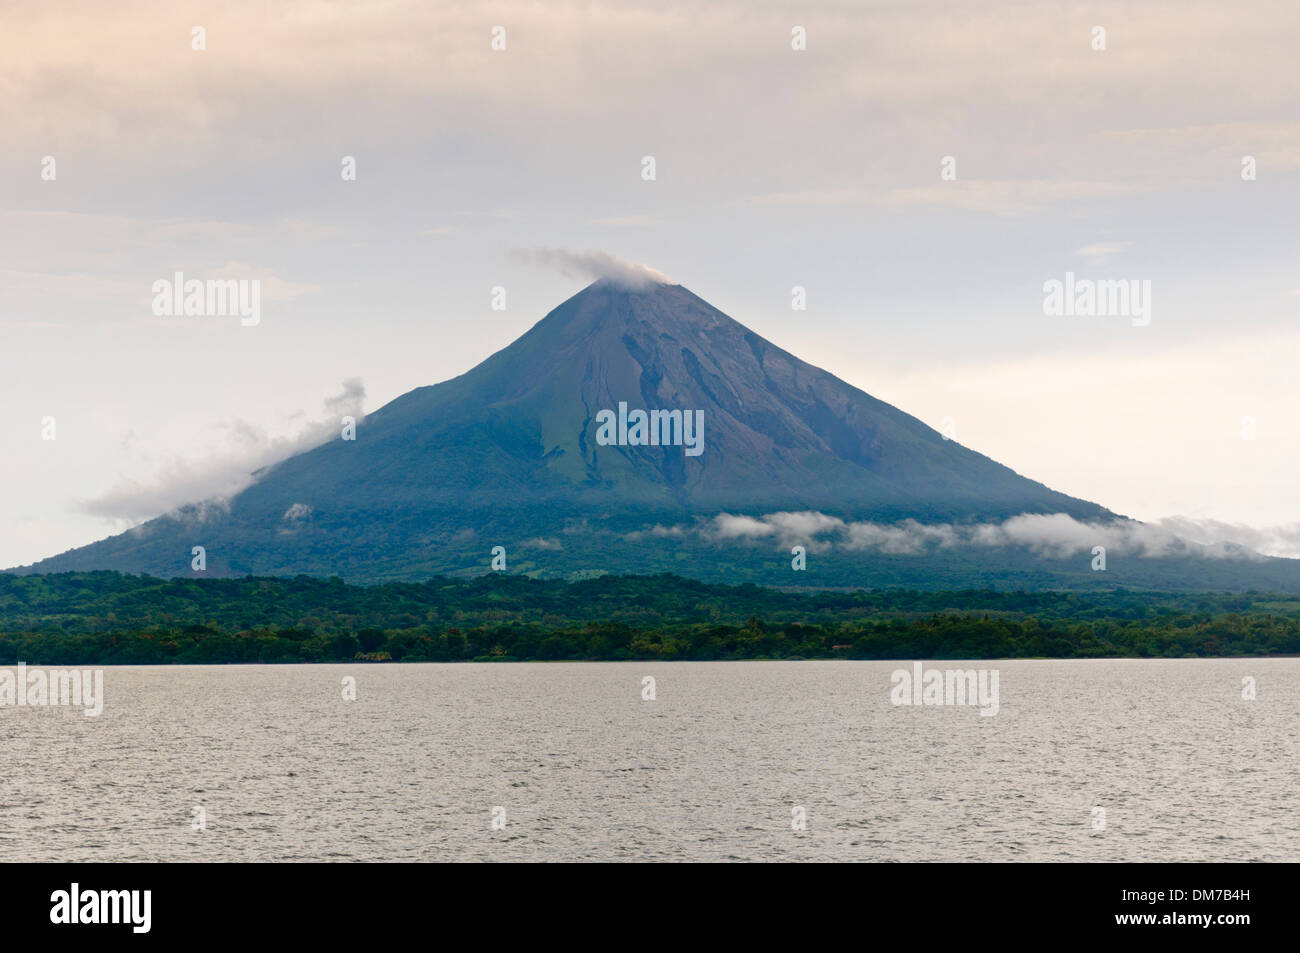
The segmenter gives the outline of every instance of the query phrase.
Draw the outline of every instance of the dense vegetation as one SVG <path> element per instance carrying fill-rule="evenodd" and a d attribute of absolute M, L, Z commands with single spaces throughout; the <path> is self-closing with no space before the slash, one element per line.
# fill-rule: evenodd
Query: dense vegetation
<path fill-rule="evenodd" d="M 672 576 L 608 576 L 576 582 L 544 581 L 497 573 L 468 581 L 438 578 L 422 583 L 366 587 L 310 577 L 190 580 L 96 572 L 30 576 L 0 575 L 0 662 L 51 665 L 334 661 L 358 658 L 377 661 L 826 658 L 1181 657 L 1300 653 L 1300 601 L 1260 593 L 1195 595 L 1117 590 L 1097 593 L 879 590 L 793 592 L 755 587 L 710 585 Z"/>

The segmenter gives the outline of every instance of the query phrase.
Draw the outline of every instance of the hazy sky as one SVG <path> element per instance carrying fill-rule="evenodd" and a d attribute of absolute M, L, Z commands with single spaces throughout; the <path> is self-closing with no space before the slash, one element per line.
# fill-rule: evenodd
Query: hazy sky
<path fill-rule="evenodd" d="M 0 384 L 8 430 L 0 482 L 0 567 L 34 561 L 236 484 L 245 472 L 305 444 L 345 406 L 372 410 L 409 389 L 455 376 L 511 341 L 582 285 L 517 249 L 593 249 L 654 266 L 772 341 L 938 428 L 950 417 L 959 441 L 1058 489 L 1148 521 L 1176 516 L 1254 526 L 1263 549 L 1300 554 L 1299 283 L 1295 230 L 1300 214 L 1300 6 L 1293 1 L 1068 3 L 998 0 L 815 3 L 245 2 L 15 2 L 0 4 Z M 154 317 L 152 283 L 180 271 L 190 278 L 260 278 L 262 323 L 244 328 L 237 318 Z M 1082 278 L 1151 281 L 1151 324 L 1119 316 L 1045 316 L 1043 284 L 1070 271 Z M 807 288 L 807 311 L 791 310 L 794 285 Z M 492 287 L 507 288 L 507 310 L 491 310 Z M 342 179 L 343 156 L 356 157 L 356 181 Z M 1257 180 L 1242 180 L 1243 156 L 1254 156 Z M 954 157 L 956 180 L 941 178 L 942 157 Z M 56 418 L 56 440 L 41 439 L 46 416 Z M 505 50 L 492 49 L 493 27 L 505 27 Z M 643 179 L 643 156 L 655 157 L 656 179 Z M 791 49 L 794 28 L 805 28 L 806 50 Z"/>

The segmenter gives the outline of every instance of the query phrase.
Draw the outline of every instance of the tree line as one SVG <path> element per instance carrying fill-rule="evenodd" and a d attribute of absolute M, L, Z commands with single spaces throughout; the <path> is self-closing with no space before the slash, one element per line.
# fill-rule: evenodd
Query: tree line
<path fill-rule="evenodd" d="M 425 582 L 356 587 L 334 578 L 161 579 L 107 572 L 0 577 L 0 663 L 46 665 L 378 661 L 626 660 L 1185 657 L 1300 654 L 1300 600 L 1266 593 L 1045 592 L 882 590 L 800 591 L 706 584 L 674 576 L 606 576 L 578 581 L 542 580 L 499 573 L 467 579 L 435 578 Z"/>

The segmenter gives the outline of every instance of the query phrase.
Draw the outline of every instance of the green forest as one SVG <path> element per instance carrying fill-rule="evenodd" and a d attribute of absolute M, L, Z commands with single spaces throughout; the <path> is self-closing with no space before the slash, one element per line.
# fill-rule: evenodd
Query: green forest
<path fill-rule="evenodd" d="M 161 579 L 107 571 L 24 576 L 0 574 L 0 664 L 46 665 L 374 661 L 865 659 L 1181 657 L 1300 654 L 1300 600 L 1264 593 L 1190 594 L 1116 590 L 1097 592 L 914 591 L 910 590 L 797 591 L 700 583 L 672 575 L 600 577 L 572 582 L 494 573 L 473 579 L 434 578 L 425 582 L 356 587 L 334 578 Z"/>

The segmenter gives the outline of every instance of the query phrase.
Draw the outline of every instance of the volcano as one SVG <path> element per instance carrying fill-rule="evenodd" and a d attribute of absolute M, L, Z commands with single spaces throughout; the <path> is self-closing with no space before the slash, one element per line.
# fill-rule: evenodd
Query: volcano
<path fill-rule="evenodd" d="M 192 547 L 204 546 L 207 575 L 336 575 L 355 581 L 405 580 L 488 571 L 494 547 L 501 546 L 508 570 L 573 577 L 591 573 L 671 571 L 698 578 L 773 580 L 770 570 L 791 568 L 767 550 L 722 547 L 689 530 L 723 513 L 740 516 L 805 511 L 848 522 L 956 524 L 995 521 L 1024 514 L 1066 514 L 1081 522 L 1119 519 L 1097 504 L 1063 495 L 943 436 L 921 421 L 775 346 L 680 285 L 658 282 L 634 286 L 601 279 L 564 302 L 513 343 L 457 378 L 407 392 L 363 419 L 352 440 L 336 439 L 268 468 L 243 492 L 219 505 L 190 506 L 110 538 L 48 559 L 22 571 L 109 569 L 165 576 L 192 575 Z M 838 558 L 839 582 L 857 584 L 986 584 L 1010 571 L 1020 584 L 1050 585 L 1081 569 L 997 554 L 946 554 L 939 562 L 878 554 Z"/>

